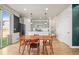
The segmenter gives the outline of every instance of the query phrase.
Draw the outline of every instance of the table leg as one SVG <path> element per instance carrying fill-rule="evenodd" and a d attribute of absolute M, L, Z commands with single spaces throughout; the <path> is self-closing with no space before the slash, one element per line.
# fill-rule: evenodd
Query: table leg
<path fill-rule="evenodd" d="M 50 40 L 50 48 L 52 52 L 52 54 L 54 54 L 52 42 L 52 40 Z"/>
<path fill-rule="evenodd" d="M 40 42 L 39 40 L 38 44 L 37 48 L 38 46 L 37 51 L 38 56 L 40 53 Z"/>
<path fill-rule="evenodd" d="M 30 49 L 31 51 L 30 44 L 30 40 L 29 43 L 29 52 L 28 50 L 30 56 Z"/>
<path fill-rule="evenodd" d="M 43 55 L 44 53 L 44 39 L 43 41 Z"/>
<path fill-rule="evenodd" d="M 45 45 L 45 50 L 47 56 L 48 54 L 47 47 Z"/>
<path fill-rule="evenodd" d="M 45 54 L 45 45 L 46 41 L 44 39 L 43 41 L 43 54 Z"/>
<path fill-rule="evenodd" d="M 21 44 L 20 46 L 19 44 L 19 54 L 20 52 Z"/>
<path fill-rule="evenodd" d="M 26 45 L 25 43 L 22 54 L 23 56 L 25 49 Z"/>

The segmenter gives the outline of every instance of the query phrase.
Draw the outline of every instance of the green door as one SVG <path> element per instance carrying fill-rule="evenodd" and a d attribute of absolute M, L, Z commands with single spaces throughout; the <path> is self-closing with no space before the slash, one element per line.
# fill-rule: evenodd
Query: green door
<path fill-rule="evenodd" d="M 79 5 L 73 4 L 72 7 L 72 21 L 73 19 L 72 24 L 73 24 L 72 27 L 73 25 L 72 30 L 73 28 L 72 33 L 72 45 L 75 46 L 79 46 Z"/>

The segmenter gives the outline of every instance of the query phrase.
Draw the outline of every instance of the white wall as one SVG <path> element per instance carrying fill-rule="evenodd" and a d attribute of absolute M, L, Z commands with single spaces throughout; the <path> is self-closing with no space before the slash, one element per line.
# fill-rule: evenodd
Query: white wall
<path fill-rule="evenodd" d="M 55 20 L 56 22 L 56 31 L 57 39 L 65 43 L 71 47 L 72 47 L 72 6 L 71 5 L 63 11 L 52 20 Z"/>
<path fill-rule="evenodd" d="M 31 20 L 28 18 L 24 17 L 24 21 L 25 27 L 25 35 L 27 35 L 31 30 Z"/>

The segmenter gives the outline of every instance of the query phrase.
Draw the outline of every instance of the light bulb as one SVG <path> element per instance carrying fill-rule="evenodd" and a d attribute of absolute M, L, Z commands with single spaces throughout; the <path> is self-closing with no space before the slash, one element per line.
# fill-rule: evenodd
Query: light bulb
<path fill-rule="evenodd" d="M 44 9 L 47 11 L 48 9 L 49 8 Z"/>
<path fill-rule="evenodd" d="M 24 12 L 25 11 L 28 9 L 24 8 Z"/>

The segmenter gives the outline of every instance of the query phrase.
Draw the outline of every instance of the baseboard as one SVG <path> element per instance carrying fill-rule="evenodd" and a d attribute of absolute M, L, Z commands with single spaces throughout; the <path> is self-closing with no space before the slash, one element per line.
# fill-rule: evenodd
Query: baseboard
<path fill-rule="evenodd" d="M 71 46 L 71 48 L 79 48 L 79 46 Z"/>

